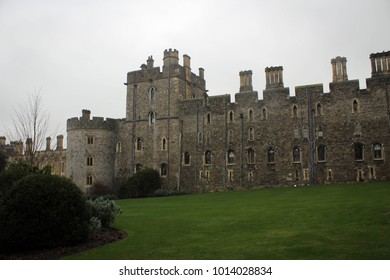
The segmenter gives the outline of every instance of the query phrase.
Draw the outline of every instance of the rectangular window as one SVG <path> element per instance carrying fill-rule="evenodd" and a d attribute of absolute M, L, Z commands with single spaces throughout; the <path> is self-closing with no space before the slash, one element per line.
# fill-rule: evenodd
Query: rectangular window
<path fill-rule="evenodd" d="M 233 170 L 228 170 L 228 181 L 233 181 Z"/>
<path fill-rule="evenodd" d="M 305 168 L 307 169 L 303 169 L 303 180 L 309 180 L 309 169 Z"/>
<path fill-rule="evenodd" d="M 94 137 L 92 136 L 88 136 L 87 139 L 87 144 L 91 145 L 94 144 Z"/>

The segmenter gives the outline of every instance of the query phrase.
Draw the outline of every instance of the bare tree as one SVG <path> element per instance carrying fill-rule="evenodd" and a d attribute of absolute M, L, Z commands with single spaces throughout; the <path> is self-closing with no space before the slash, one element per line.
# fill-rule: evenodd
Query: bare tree
<path fill-rule="evenodd" d="M 28 96 L 28 100 L 25 104 L 21 104 L 18 108 L 13 110 L 12 120 L 13 122 L 13 129 L 11 130 L 7 129 L 8 136 L 15 141 L 19 140 L 25 142 L 24 157 L 24 161 L 32 165 L 39 165 L 37 152 L 42 150 L 49 132 L 49 125 L 50 115 L 45 109 L 42 104 L 42 97 L 39 89 Z"/>

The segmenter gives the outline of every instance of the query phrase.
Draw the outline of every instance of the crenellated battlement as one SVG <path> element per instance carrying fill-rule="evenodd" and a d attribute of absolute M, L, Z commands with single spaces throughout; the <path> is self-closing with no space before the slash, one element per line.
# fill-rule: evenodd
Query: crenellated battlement
<path fill-rule="evenodd" d="M 77 129 L 97 129 L 110 130 L 114 130 L 118 127 L 119 123 L 123 121 L 122 119 L 105 118 L 101 117 L 93 117 L 90 120 L 90 112 L 89 110 L 84 110 L 81 112 L 84 114 L 80 117 L 74 117 L 67 120 L 67 131 Z M 89 112 L 88 116 L 85 113 L 87 111 Z"/>

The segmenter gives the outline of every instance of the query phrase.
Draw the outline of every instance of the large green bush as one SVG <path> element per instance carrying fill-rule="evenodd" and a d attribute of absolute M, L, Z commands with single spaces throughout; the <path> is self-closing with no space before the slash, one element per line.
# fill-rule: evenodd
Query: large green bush
<path fill-rule="evenodd" d="M 0 192 L 0 251 L 7 252 L 11 252 L 72 245 L 85 241 L 88 237 L 88 225 L 89 219 L 83 194 L 76 185 L 66 178 L 44 174 L 33 174 L 24 176 Z M 7 178 L 11 181 L 10 177 Z"/>
<path fill-rule="evenodd" d="M 161 180 L 158 171 L 154 170 L 150 168 L 145 168 L 143 169 L 127 179 L 126 182 L 121 185 L 119 191 L 119 198 L 130 198 L 145 197 L 152 196 L 157 189 L 161 188 Z"/>

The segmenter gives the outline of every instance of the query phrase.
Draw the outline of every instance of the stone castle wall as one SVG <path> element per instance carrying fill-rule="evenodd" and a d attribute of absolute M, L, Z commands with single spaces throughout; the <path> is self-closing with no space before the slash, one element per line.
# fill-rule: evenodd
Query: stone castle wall
<path fill-rule="evenodd" d="M 179 65 L 178 50 L 165 50 L 163 68 L 155 67 L 152 57 L 139 70 L 127 73 L 127 86 L 126 118 L 122 120 L 91 118 L 88 110 L 83 110 L 83 117 L 68 119 L 68 139 L 67 172 L 79 186 L 88 186 L 91 182 L 87 177 L 92 175 L 92 182 L 102 182 L 113 187 L 120 181 L 144 167 L 158 169 L 164 182 L 164 188 L 177 189 L 193 192 L 223 190 L 280 185 L 298 185 L 322 183 L 382 180 L 390 180 L 390 165 L 387 159 L 390 145 L 389 108 L 390 75 L 389 70 L 390 52 L 371 55 L 372 77 L 367 79 L 367 89 L 360 90 L 358 80 L 348 80 L 346 58 L 338 57 L 331 60 L 333 76 L 329 92 L 323 92 L 323 84 L 307 85 L 296 87 L 294 96 L 290 96 L 290 89 L 283 86 L 283 66 L 265 68 L 266 88 L 263 92 L 263 100 L 258 100 L 258 92 L 252 89 L 252 71 L 240 71 L 240 91 L 235 96 L 235 103 L 231 102 L 230 95 L 208 96 L 203 71 L 200 67 L 198 76 L 191 72 L 189 55 L 183 55 L 183 65 Z M 87 156 L 93 156 L 93 166 L 88 166 Z M 88 144 L 88 137 L 94 137 L 94 144 Z"/>

